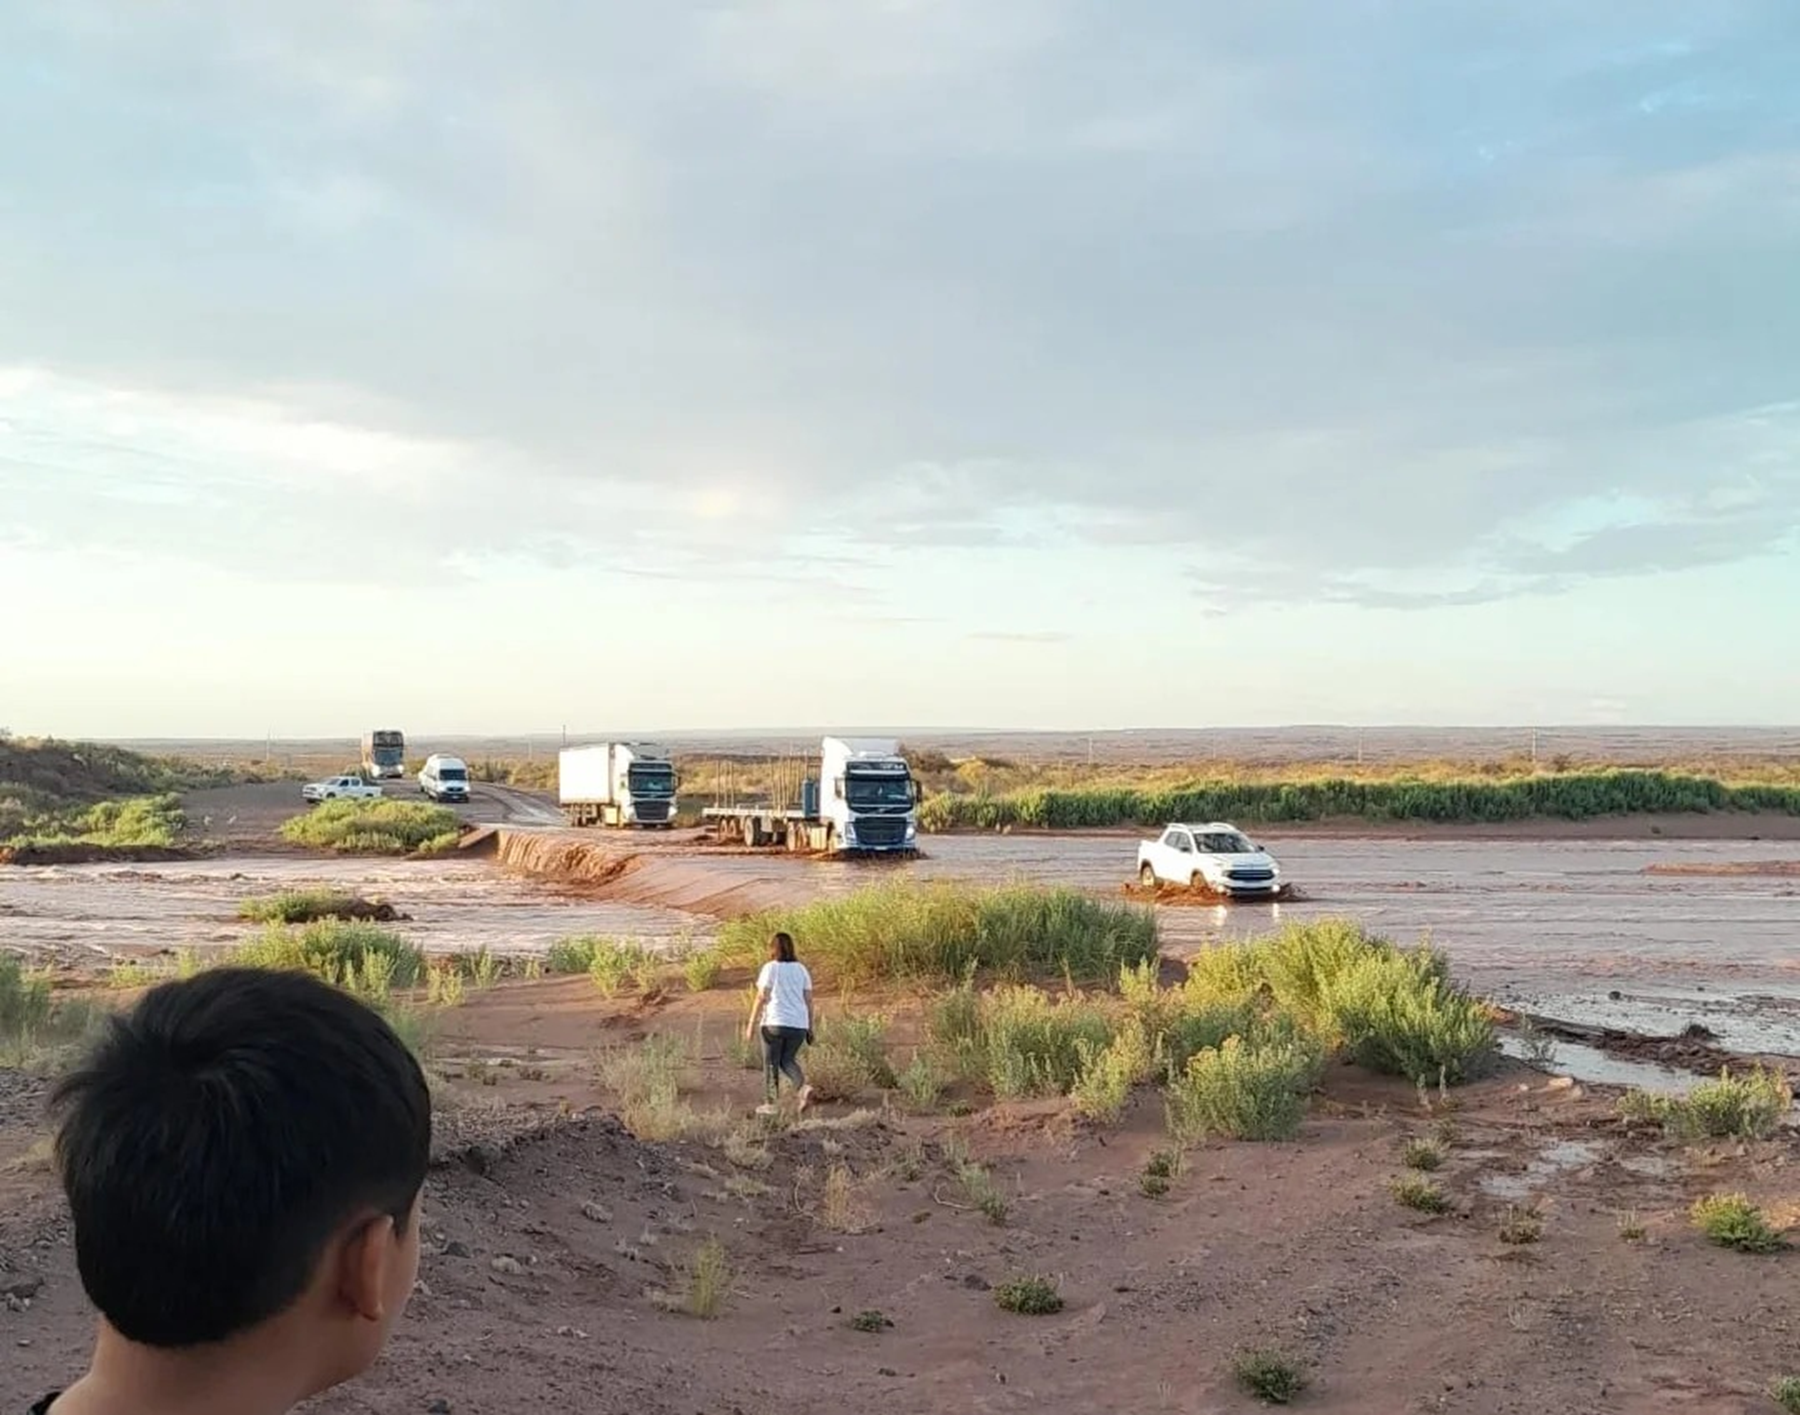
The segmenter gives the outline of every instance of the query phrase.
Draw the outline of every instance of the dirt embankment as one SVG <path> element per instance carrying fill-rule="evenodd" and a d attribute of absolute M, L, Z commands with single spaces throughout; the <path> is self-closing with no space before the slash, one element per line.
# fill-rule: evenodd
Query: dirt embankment
<path fill-rule="evenodd" d="M 165 863 L 199 858 L 213 852 L 203 847 L 115 846 L 72 843 L 52 845 L 32 845 L 0 847 L 0 865 L 43 866 L 100 863 Z"/>
<path fill-rule="evenodd" d="M 803 875 L 784 867 L 795 863 L 783 857 L 766 858 L 747 853 L 731 857 L 730 868 L 720 868 L 725 858 L 720 851 L 686 855 L 675 849 L 630 847 L 614 842 L 555 833 L 499 830 L 495 854 L 502 867 L 583 895 L 626 904 L 674 909 L 722 920 L 803 903 L 813 896 Z"/>

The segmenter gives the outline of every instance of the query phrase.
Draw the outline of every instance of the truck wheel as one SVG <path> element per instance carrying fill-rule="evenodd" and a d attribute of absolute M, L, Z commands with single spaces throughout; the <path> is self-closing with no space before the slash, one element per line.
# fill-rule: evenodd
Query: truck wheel
<path fill-rule="evenodd" d="M 742 836 L 745 846 L 754 848 L 759 842 L 759 834 L 756 820 L 752 817 L 746 817 L 742 823 Z"/>
<path fill-rule="evenodd" d="M 1139 869 L 1139 882 L 1142 887 L 1148 889 L 1154 889 L 1157 883 L 1157 879 L 1154 868 L 1151 864 L 1145 863 Z"/>

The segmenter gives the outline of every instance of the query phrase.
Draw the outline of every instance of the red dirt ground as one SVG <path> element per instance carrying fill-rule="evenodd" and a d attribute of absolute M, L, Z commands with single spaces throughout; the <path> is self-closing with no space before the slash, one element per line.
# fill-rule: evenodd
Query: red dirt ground
<path fill-rule="evenodd" d="M 1791 1257 L 1745 1258 L 1706 1246 L 1684 1217 L 1695 1197 L 1740 1188 L 1785 1216 L 1797 1195 L 1788 1144 L 1682 1151 L 1614 1119 L 1613 1099 L 1521 1070 L 1439 1100 L 1347 1068 L 1334 1069 L 1299 1141 L 1280 1145 L 1214 1144 L 1195 1151 L 1165 1199 L 1144 1198 L 1138 1175 L 1162 1141 L 1158 1103 L 1147 1095 L 1120 1128 L 1093 1130 L 1056 1103 L 996 1107 L 964 1118 L 907 1115 L 871 1095 L 867 1112 L 827 1106 L 815 1122 L 771 1136 L 767 1161 L 744 1168 L 701 1139 L 658 1146 L 636 1142 L 602 1112 L 591 1052 L 656 1029 L 696 1041 L 691 1100 L 719 1132 L 744 1120 L 758 1081 L 729 1060 L 725 1040 L 737 1022 L 735 986 L 662 1004 L 602 1003 L 584 978 L 500 984 L 449 1015 L 436 1045 L 445 1085 L 420 1289 L 384 1361 L 365 1379 L 316 1403 L 317 1412 L 514 1412 L 523 1408 L 637 1415 L 864 1411 L 1235 1412 L 1256 1408 L 1232 1383 L 1231 1354 L 1245 1345 L 1277 1345 L 1308 1364 L 1314 1381 L 1302 1408 L 1352 1415 L 1694 1412 L 1735 1415 L 1766 1411 L 1769 1380 L 1799 1368 Z M 35 1294 L 0 1303 L 0 1408 L 14 1408 L 76 1372 L 91 1326 L 42 1154 L 41 1083 L 0 1072 L 0 1289 Z M 1451 1215 L 1429 1219 L 1397 1206 L 1389 1191 L 1406 1137 L 1446 1134 Z M 650 1294 L 673 1286 L 702 1240 L 723 1242 L 737 1278 L 717 1321 L 669 1313 Z M 964 1149 L 992 1168 L 1012 1207 L 1004 1228 L 969 1210 L 947 1162 Z M 1032 1319 L 1000 1312 L 990 1287 L 1018 1274 L 1051 1275 L 1069 1304 L 1059 1316 Z M 1510 1248 L 1498 1232 L 1515 1203 L 1542 1211 L 1542 1242 Z M 840 1166 L 847 1181 L 839 1232 L 826 1225 L 825 1178 Z M 899 1056 L 905 1058 L 908 1005 L 891 998 Z M 849 1320 L 879 1310 L 893 1328 L 864 1335 Z M 1648 1230 L 1642 1243 L 1620 1236 L 1626 1213 Z"/>

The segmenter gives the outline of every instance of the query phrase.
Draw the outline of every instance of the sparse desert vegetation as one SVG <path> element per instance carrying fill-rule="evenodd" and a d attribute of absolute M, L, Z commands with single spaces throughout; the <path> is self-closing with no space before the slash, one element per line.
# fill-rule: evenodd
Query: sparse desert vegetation
<path fill-rule="evenodd" d="M 1390 1186 L 1395 1201 L 1403 1207 L 1427 1215 L 1436 1216 L 1449 1213 L 1452 1202 L 1438 1184 L 1422 1176 L 1415 1174 L 1396 1179 Z"/>
<path fill-rule="evenodd" d="M 170 758 L 157 758 L 103 744 L 0 736 L 0 847 L 31 851 L 82 845 L 102 852 L 177 846 L 186 824 L 177 793 L 228 784 L 239 777 L 234 771 Z"/>
<path fill-rule="evenodd" d="M 1583 820 L 1612 815 L 1734 811 L 1758 811 L 1800 814 L 1800 784 L 1753 782 L 1730 784 L 1713 777 L 1643 770 L 1574 770 L 1486 776 L 1410 777 L 1402 769 L 1361 776 L 1270 772 L 1276 778 L 1187 776 L 1161 785 L 1145 785 L 1142 776 L 1122 784 L 1009 785 L 943 789 L 928 798 L 921 810 L 921 827 L 934 832 L 958 829 L 1092 829 L 1131 825 L 1150 827 L 1169 821 L 1229 820 L 1253 824 L 1339 820 L 1494 823 L 1535 819 Z"/>
<path fill-rule="evenodd" d="M 1628 1120 L 1659 1125 L 1672 1137 L 1685 1140 L 1720 1139 L 1760 1140 L 1770 1138 L 1790 1116 L 1794 1102 L 1791 1084 L 1783 1073 L 1766 1067 L 1754 1067 L 1734 1073 L 1728 1067 L 1715 1079 L 1697 1084 L 1684 1096 L 1674 1096 L 1633 1091 L 1620 1099 L 1620 1113 Z"/>
<path fill-rule="evenodd" d="M 1065 1303 L 1055 1282 L 1043 1276 L 1029 1276 L 1009 1280 L 994 1289 L 995 1302 L 1002 1310 L 1020 1315 L 1033 1316 L 1053 1315 L 1063 1310 Z"/>
<path fill-rule="evenodd" d="M 48 975 L 28 969 L 16 956 L 0 953 L 0 1067 L 37 1068 L 54 1062 L 64 1049 L 78 1044 L 90 1034 L 105 1012 L 84 999 L 57 998 Z"/>
<path fill-rule="evenodd" d="M 1247 1394 L 1267 1405 L 1287 1405 L 1293 1403 L 1306 1389 L 1308 1383 L 1305 1368 L 1282 1351 L 1266 1348 L 1254 1348 L 1239 1352 L 1233 1359 L 1233 1375 L 1240 1388 Z"/>
<path fill-rule="evenodd" d="M 1714 1245 L 1749 1254 L 1770 1254 L 1784 1250 L 1789 1246 L 1783 1235 L 1771 1226 L 1763 1210 L 1740 1193 L 1714 1195 L 1698 1200 L 1691 1211 L 1694 1224 Z"/>
<path fill-rule="evenodd" d="M 273 895 L 246 900 L 239 907 L 238 916 L 247 921 L 264 923 L 303 924 L 326 920 L 373 920 L 393 915 L 392 909 L 355 895 L 331 890 L 314 889 L 283 891 Z"/>
<path fill-rule="evenodd" d="M 367 801 L 329 800 L 288 821 L 281 829 L 281 837 L 290 844 L 348 854 L 383 855 L 431 854 L 453 849 L 460 834 L 460 818 L 449 808 L 387 799 Z"/>
<path fill-rule="evenodd" d="M 785 930 L 804 940 L 808 966 L 839 985 L 852 986 L 877 982 L 954 982 L 972 971 L 1011 976 L 1066 975 L 1081 983 L 1112 978 L 1121 966 L 1140 963 L 1156 955 L 1156 927 L 1148 911 L 1094 898 L 1071 889 L 904 882 L 870 887 L 845 897 L 725 922 L 718 943 L 724 958 L 741 965 L 762 960 L 772 931 Z"/>

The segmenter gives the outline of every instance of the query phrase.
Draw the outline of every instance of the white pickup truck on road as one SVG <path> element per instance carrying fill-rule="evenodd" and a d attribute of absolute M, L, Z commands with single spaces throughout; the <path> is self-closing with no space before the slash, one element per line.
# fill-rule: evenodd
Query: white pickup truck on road
<path fill-rule="evenodd" d="M 1138 875 L 1141 884 L 1148 889 L 1163 884 L 1202 889 L 1233 897 L 1275 897 L 1282 889 L 1280 870 L 1275 860 L 1228 823 L 1217 822 L 1206 824 L 1171 823 L 1157 841 L 1141 842 L 1138 851 Z"/>
<path fill-rule="evenodd" d="M 383 790 L 379 785 L 366 781 L 359 775 L 342 775 L 307 784 L 302 789 L 303 799 L 309 802 L 317 802 L 336 799 L 377 799 L 383 796 Z"/>

